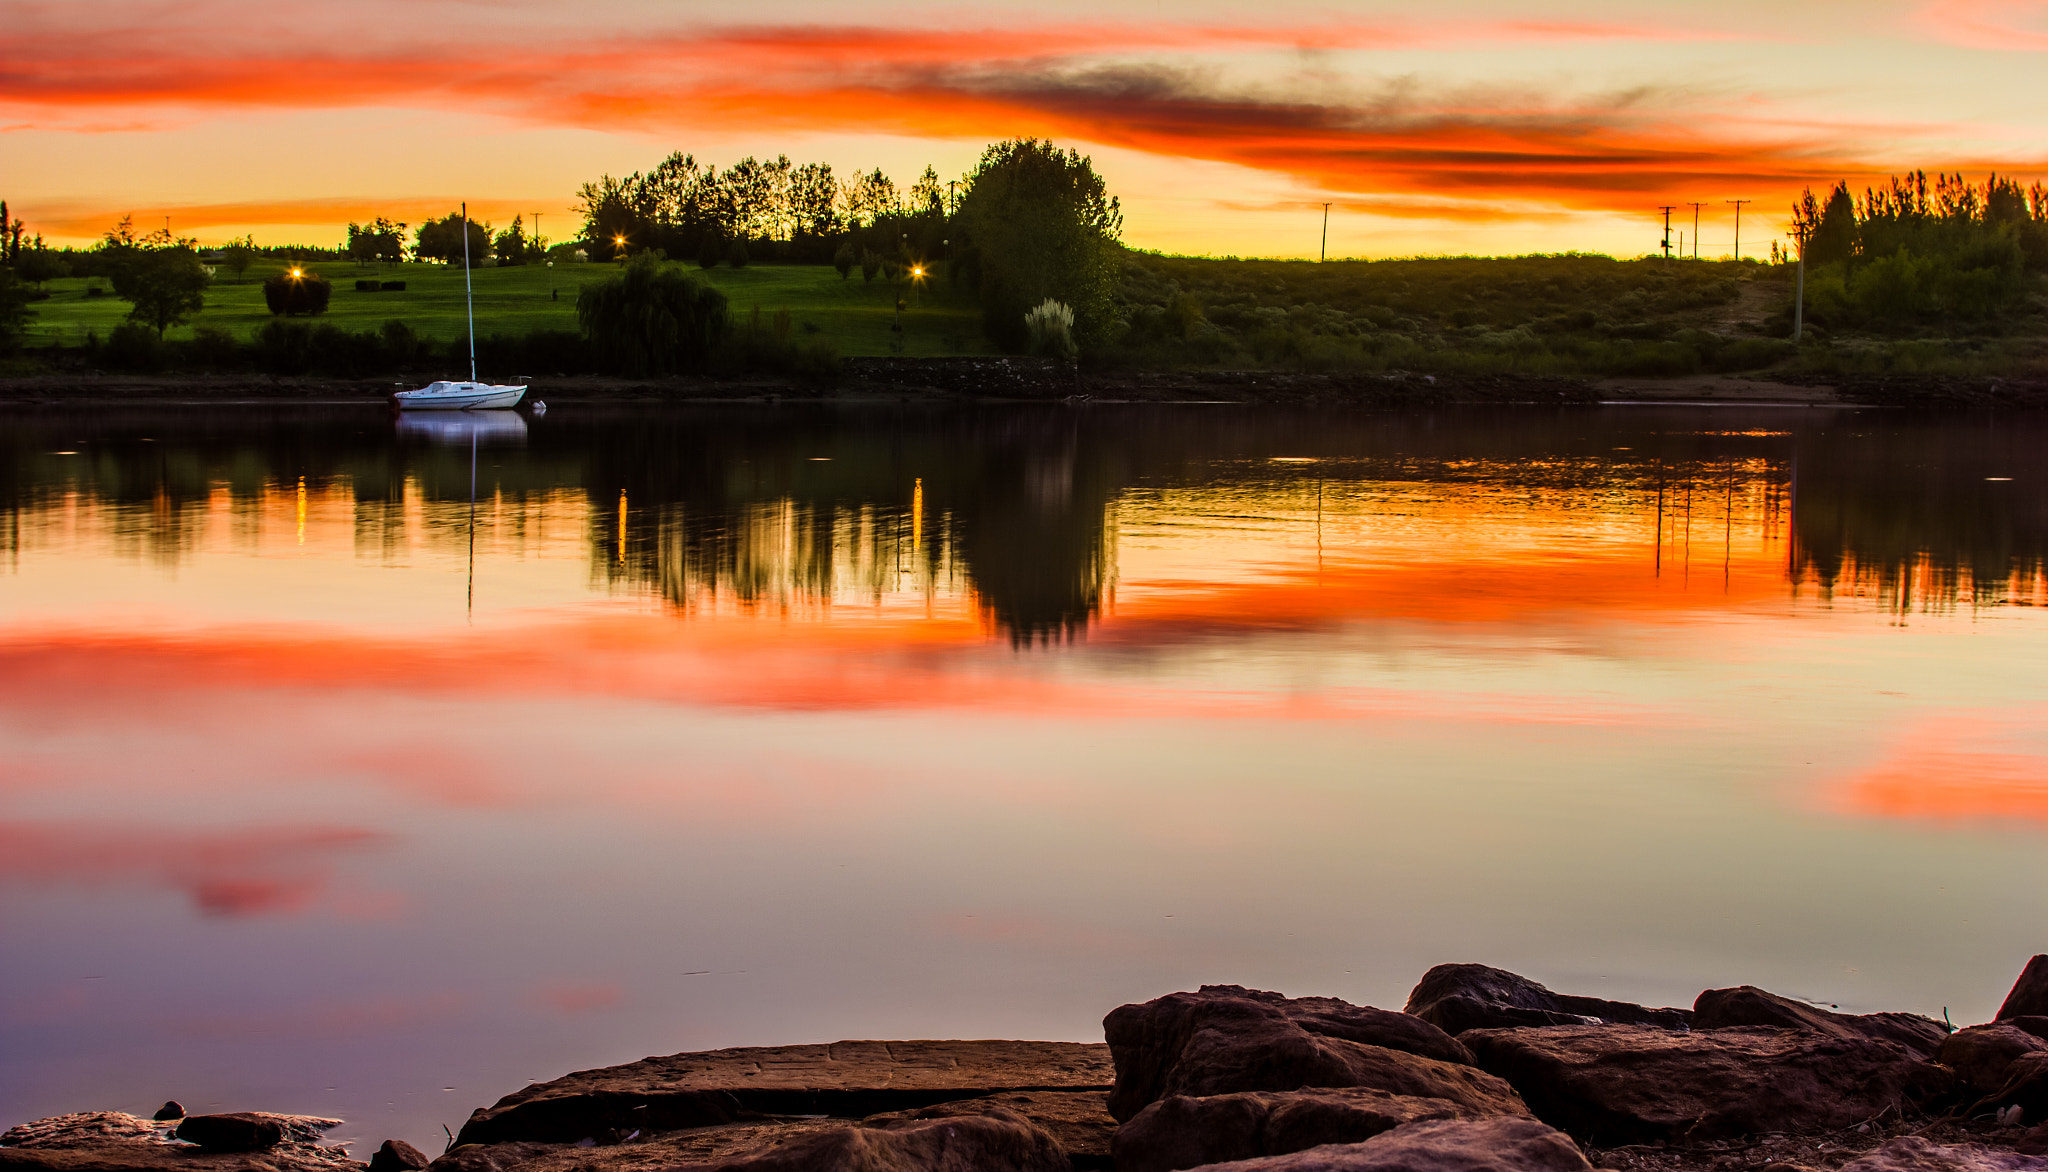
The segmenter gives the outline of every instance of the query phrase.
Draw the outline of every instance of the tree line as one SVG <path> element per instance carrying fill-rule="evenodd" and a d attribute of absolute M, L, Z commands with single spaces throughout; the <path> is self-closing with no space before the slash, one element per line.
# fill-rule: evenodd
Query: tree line
<path fill-rule="evenodd" d="M 1803 243 L 1803 258 L 1814 271 L 1809 282 L 1809 316 L 1825 324 L 1866 324 L 1884 321 L 1983 320 L 2003 313 L 2024 302 L 2030 275 L 2048 273 L 2048 185 L 1992 175 L 1979 185 L 1960 175 L 1912 171 L 1854 195 L 1847 182 L 1839 182 L 1823 199 L 1808 188 L 1792 207 L 1794 232 Z"/>

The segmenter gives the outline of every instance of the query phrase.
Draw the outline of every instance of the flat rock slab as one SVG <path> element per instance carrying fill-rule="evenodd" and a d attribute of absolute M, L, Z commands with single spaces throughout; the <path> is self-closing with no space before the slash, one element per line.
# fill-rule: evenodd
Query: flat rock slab
<path fill-rule="evenodd" d="M 1938 1144 L 1919 1137 L 1902 1137 L 1888 1142 L 1878 1149 L 1842 1166 L 1841 1172 L 2048 1172 L 2048 1157 L 2023 1155 L 1972 1144 Z"/>
<path fill-rule="evenodd" d="M 1001 1107 L 955 1103 L 944 1103 L 886 1118 L 815 1131 L 772 1148 L 735 1159 L 679 1166 L 674 1172 L 1071 1172 L 1068 1156 L 1050 1134 L 1021 1115 Z"/>
<path fill-rule="evenodd" d="M 521 1142 L 573 1143 L 583 1139 L 616 1140 L 636 1131 L 645 1134 L 744 1121 L 751 1114 L 820 1115 L 853 1118 L 1008 1092 L 1058 1090 L 1108 1090 L 1115 1081 L 1108 1048 L 1100 1043 L 922 1040 L 918 1041 L 851 1041 L 817 1045 L 741 1048 L 651 1057 L 625 1065 L 578 1072 L 528 1087 L 472 1114 L 457 1137 L 458 1144 Z"/>
<path fill-rule="evenodd" d="M 1952 1076 L 1895 1043 L 1865 1038 L 1839 1038 L 1805 1031 L 1751 1026 L 1681 1034 L 1653 1027 L 1609 1025 L 1473 1031 L 1460 1036 L 1485 1068 L 1512 1083 L 1538 1117 L 1589 1142 L 1699 1141 L 1769 1132 L 1801 1133 L 1847 1128 L 1952 1085 Z"/>
<path fill-rule="evenodd" d="M 1499 1118 L 1475 1121 L 1438 1121 L 1409 1123 L 1362 1143 L 1325 1145 L 1283 1155 L 1207 1165 L 1202 1172 L 1591 1172 L 1592 1166 L 1570 1138 L 1534 1120 Z"/>
<path fill-rule="evenodd" d="M 1110 1168 L 1113 1140 L 1118 1123 L 1108 1114 L 1106 1091 L 1083 1091 L 1035 1091 L 1013 1092 L 951 1103 L 952 1108 L 963 1111 L 981 1107 L 993 1107 L 1014 1111 L 1051 1134 L 1060 1144 L 1076 1168 Z M 879 1115 L 862 1121 L 871 1125 L 888 1117 Z"/>
<path fill-rule="evenodd" d="M 284 1144 L 261 1151 L 239 1152 L 215 1152 L 184 1145 L 115 1140 L 69 1146 L 36 1148 L 0 1147 L 0 1172 L 367 1172 L 367 1165 L 349 1159 L 337 1149 Z"/>

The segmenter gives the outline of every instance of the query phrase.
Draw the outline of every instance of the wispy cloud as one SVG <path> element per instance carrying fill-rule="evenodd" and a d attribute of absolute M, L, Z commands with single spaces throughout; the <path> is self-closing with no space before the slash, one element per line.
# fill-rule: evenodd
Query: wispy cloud
<path fill-rule="evenodd" d="M 2001 52 L 2048 52 L 2048 0 L 1934 0 L 1917 11 L 1912 22 L 1917 31 L 1941 41 L 1969 48 Z"/>

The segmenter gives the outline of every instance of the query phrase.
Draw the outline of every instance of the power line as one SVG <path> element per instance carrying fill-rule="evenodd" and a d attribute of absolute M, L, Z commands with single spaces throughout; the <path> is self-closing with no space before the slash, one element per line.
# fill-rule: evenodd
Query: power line
<path fill-rule="evenodd" d="M 1677 206 L 1661 206 L 1657 209 L 1662 213 L 1664 222 L 1663 231 L 1663 237 L 1660 247 L 1667 262 L 1671 257 L 1672 249 L 1670 216 Z"/>
<path fill-rule="evenodd" d="M 1735 206 L 1735 250 L 1734 259 L 1740 261 L 1740 220 L 1741 208 L 1744 204 L 1755 201 L 1748 199 L 1738 199 L 1725 201 Z"/>

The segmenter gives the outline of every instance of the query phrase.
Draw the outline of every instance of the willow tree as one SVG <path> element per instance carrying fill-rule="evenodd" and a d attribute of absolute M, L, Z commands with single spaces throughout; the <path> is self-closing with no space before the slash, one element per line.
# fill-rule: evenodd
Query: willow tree
<path fill-rule="evenodd" d="M 617 277 L 583 287 L 576 302 L 579 322 L 597 360 L 606 367 L 631 377 L 665 375 L 702 364 L 730 330 L 726 297 L 686 275 L 680 266 L 668 263 L 660 254 L 648 251 L 632 258 Z"/>
<path fill-rule="evenodd" d="M 970 270 L 976 272 L 987 332 L 1000 346 L 1022 350 L 1028 341 L 1024 315 L 1050 298 L 1072 308 L 1075 338 L 1084 348 L 1104 335 L 1111 325 L 1122 221 L 1120 206 L 1085 156 L 1036 139 L 1009 140 L 987 147 L 960 203 L 957 215 L 971 251 Z"/>

